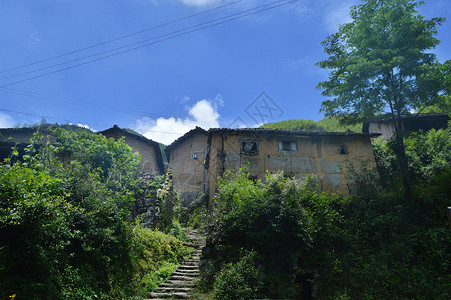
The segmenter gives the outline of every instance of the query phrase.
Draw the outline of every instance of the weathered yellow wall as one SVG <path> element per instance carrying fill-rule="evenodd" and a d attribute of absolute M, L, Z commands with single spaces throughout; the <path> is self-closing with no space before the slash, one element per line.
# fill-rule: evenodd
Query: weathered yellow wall
<path fill-rule="evenodd" d="M 198 197 L 204 192 L 204 184 L 206 179 L 206 175 L 204 166 L 205 156 L 207 145 L 207 135 L 199 132 L 187 137 L 173 148 L 168 159 L 169 159 L 169 166 L 172 170 L 175 190 L 181 193 L 182 203 L 186 203 L 196 199 Z M 199 158 L 196 159 L 192 159 L 195 152 Z"/>
<path fill-rule="evenodd" d="M 369 136 L 354 136 L 350 135 L 334 136 L 268 135 L 250 133 L 212 132 L 208 175 L 210 183 L 210 199 L 212 199 L 216 190 L 217 176 L 222 176 L 224 170 L 236 170 L 241 167 L 248 166 L 251 175 L 263 179 L 266 171 L 273 172 L 283 170 L 285 174 L 299 178 L 312 174 L 317 175 L 322 190 L 329 191 L 347 193 L 346 172 L 346 161 L 350 162 L 358 169 L 362 161 L 367 160 L 370 167 L 375 167 L 375 162 Z M 259 155 L 248 155 L 240 153 L 241 141 L 258 141 Z M 297 151 L 278 150 L 278 141 L 292 141 L 297 143 Z M 339 154 L 342 144 L 347 146 L 348 154 Z"/>

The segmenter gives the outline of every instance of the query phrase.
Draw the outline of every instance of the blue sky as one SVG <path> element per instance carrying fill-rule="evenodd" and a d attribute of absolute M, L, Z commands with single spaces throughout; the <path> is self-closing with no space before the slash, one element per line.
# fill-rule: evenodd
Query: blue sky
<path fill-rule="evenodd" d="M 303 0 L 191 33 L 173 37 L 198 24 L 210 25 L 210 21 L 234 15 L 253 8 L 271 3 L 276 0 L 163 0 L 0 0 L 0 127 L 11 127 L 17 124 L 39 123 L 44 115 L 48 123 L 64 123 L 81 124 L 96 130 L 103 130 L 115 124 L 134 129 L 154 140 L 168 144 L 196 125 L 206 128 L 217 127 L 257 126 L 261 123 L 292 119 L 322 119 L 319 109 L 323 98 L 315 85 L 327 78 L 327 73 L 313 64 L 325 58 L 321 41 L 338 30 L 338 25 L 348 21 L 349 6 L 360 2 L 356 0 Z M 448 21 L 439 27 L 438 38 L 443 42 L 434 50 L 441 62 L 451 58 L 451 0 L 426 0 L 420 11 L 426 18 L 447 17 Z M 118 55 L 64 70 L 59 70 L 121 51 L 157 41 L 157 43 Z M 145 30 L 144 32 L 52 60 L 47 59 L 112 40 Z M 186 19 L 151 30 L 146 30 L 182 18 Z M 47 61 L 17 69 L 13 69 L 42 60 Z M 289 0 L 276 3 L 284 4 Z"/>

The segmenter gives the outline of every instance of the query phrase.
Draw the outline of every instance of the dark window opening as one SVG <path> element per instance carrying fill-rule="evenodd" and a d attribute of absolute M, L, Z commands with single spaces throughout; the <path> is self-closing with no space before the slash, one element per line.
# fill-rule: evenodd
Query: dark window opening
<path fill-rule="evenodd" d="M 254 141 L 241 141 L 241 153 L 243 154 L 254 155 L 258 155 L 258 142 Z"/>
<path fill-rule="evenodd" d="M 294 179 L 295 178 L 295 174 L 292 172 L 284 172 L 283 176 L 286 178 Z"/>
<path fill-rule="evenodd" d="M 279 141 L 278 145 L 278 149 L 280 150 L 287 151 L 297 151 L 297 146 L 296 142 L 292 141 Z"/>
<path fill-rule="evenodd" d="M 255 184 L 258 180 L 258 176 L 255 174 L 249 174 L 248 177 L 248 179 L 254 182 Z"/>
<path fill-rule="evenodd" d="M 345 145 L 341 145 L 339 149 L 339 154 L 343 155 L 347 155 L 349 152 L 348 147 Z"/>

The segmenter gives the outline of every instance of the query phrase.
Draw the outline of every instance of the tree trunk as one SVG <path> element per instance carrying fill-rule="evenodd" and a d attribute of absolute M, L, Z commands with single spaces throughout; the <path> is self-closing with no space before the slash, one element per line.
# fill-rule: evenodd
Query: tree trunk
<path fill-rule="evenodd" d="M 403 184 L 405 191 L 406 198 L 410 198 L 411 194 L 411 183 L 410 176 L 408 168 L 408 160 L 406 155 L 405 148 L 402 131 L 402 125 L 399 123 L 403 122 L 398 118 L 398 127 L 395 133 L 396 149 L 396 156 L 397 156 L 401 172 Z"/>

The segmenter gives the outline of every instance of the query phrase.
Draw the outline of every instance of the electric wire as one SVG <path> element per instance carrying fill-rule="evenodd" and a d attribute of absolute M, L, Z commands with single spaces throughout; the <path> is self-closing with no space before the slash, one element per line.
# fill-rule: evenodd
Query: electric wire
<path fill-rule="evenodd" d="M 142 44 L 154 40 L 162 39 L 161 41 L 167 40 L 164 37 L 169 37 L 184 31 L 188 31 L 194 28 L 204 26 L 208 24 L 212 23 L 233 17 L 251 11 L 259 9 L 278 3 L 282 2 L 286 2 L 288 0 L 280 0 L 269 3 L 256 7 L 246 10 L 235 13 L 227 16 L 208 21 L 202 23 L 187 27 L 167 33 L 143 40 L 122 46 L 107 50 L 68 61 L 28 71 L 12 75 L 1 77 L 0 80 L 8 79 L 41 71 L 73 63 L 108 53 L 113 52 L 131 47 L 137 45 Z M 102 59 L 109 58 L 109 57 L 124 53 L 141 48 L 142 47 L 137 47 L 110 55 L 99 58 Z M 90 61 L 85 62 L 87 63 L 97 61 L 97 59 Z M 142 45 L 143 48 L 147 45 Z"/>
<path fill-rule="evenodd" d="M 0 108 L 0 111 L 4 111 L 5 112 L 18 114 L 30 116 L 43 118 L 48 119 L 53 119 L 65 121 L 67 123 L 76 123 L 81 124 L 86 123 L 88 122 L 82 122 L 70 120 L 58 117 L 49 116 L 43 115 L 34 114 L 20 111 L 6 109 Z M 106 126 L 108 125 L 102 124 L 93 124 L 96 125 Z"/>
<path fill-rule="evenodd" d="M 238 0 L 233 2 L 227 3 L 204 11 L 180 18 L 171 21 L 155 26 L 132 33 L 99 43 L 86 47 L 68 52 L 52 57 L 23 65 L 3 70 L 0 71 L 0 73 L 3 73 L 23 68 L 31 66 L 56 59 L 84 51 L 101 46 L 111 43 L 134 36 L 140 34 L 167 26 L 175 23 L 195 17 L 204 14 L 217 10 L 230 6 L 234 5 L 245 0 Z"/>
<path fill-rule="evenodd" d="M 122 54 L 142 48 L 150 46 L 169 40 L 173 39 L 196 32 L 202 30 L 220 25 L 252 15 L 273 9 L 293 3 L 300 0 L 292 0 L 284 3 L 285 0 L 278 0 L 264 5 L 227 16 L 182 29 L 178 30 L 174 32 L 157 37 L 158 38 L 170 35 L 169 37 L 163 38 L 153 42 L 138 46 L 108 55 L 77 64 L 67 67 L 42 74 L 6 84 L 1 85 L 0 88 L 2 88 L 42 77 L 67 70 L 98 61 Z M 107 52 L 111 52 L 125 47 L 129 47 L 133 45 L 155 39 L 157 38 L 152 38 L 147 40 L 110 50 L 104 52 L 100 54 L 95 54 L 88 57 L 82 58 L 83 59 L 103 54 Z M 218 21 L 219 20 L 224 20 L 213 24 L 202 26 L 202 24 L 206 24 Z M 242 13 L 258 9 L 263 8 L 262 9 L 244 14 Z M 202 27 L 186 31 L 188 29 L 197 27 L 200 26 Z M 261 8 L 269 5 L 270 5 L 274 5 L 269 7 Z M 183 32 L 174 35 L 173 34 L 178 32 Z M 229 18 L 229 17 L 234 16 L 236 17 Z M 44 69 L 50 68 L 48 66 Z M 80 58 L 75 61 L 81 60 Z M 272 4 L 279 3 L 275 5 Z"/>
<path fill-rule="evenodd" d="M 83 106 L 90 107 L 122 113 L 137 115 L 148 117 L 165 118 L 174 118 L 173 116 L 152 113 L 130 109 L 113 106 L 110 105 L 98 104 L 82 101 L 73 100 L 71 99 L 52 96 L 38 93 L 21 90 L 9 88 L 2 88 L 0 91 L 29 97 L 38 98 L 55 102 L 65 103 L 70 104 Z M 213 126 L 217 124 L 215 123 L 199 121 L 194 121 L 198 124 L 202 124 L 208 126 Z M 179 119 L 183 119 L 180 117 L 174 117 Z"/>
<path fill-rule="evenodd" d="M 0 112 L 1 111 L 18 114 L 30 116 L 43 118 L 48 119 L 53 119 L 60 120 L 64 121 L 69 124 L 82 124 L 80 125 L 87 124 L 90 128 L 92 125 L 109 127 L 112 125 L 101 124 L 97 123 L 93 123 L 81 121 L 76 121 L 62 118 L 58 117 L 42 115 L 30 113 L 19 111 L 0 108 Z M 146 130 L 146 132 L 160 133 L 165 134 L 180 135 L 180 133 L 174 132 L 160 131 L 150 130 Z"/>

